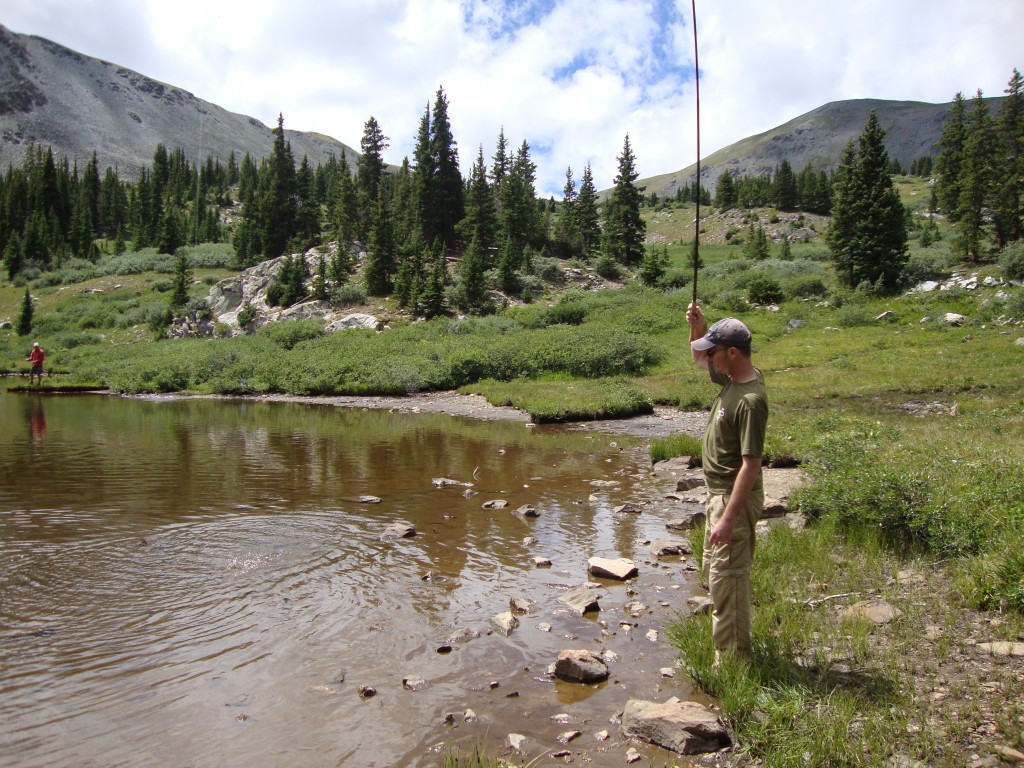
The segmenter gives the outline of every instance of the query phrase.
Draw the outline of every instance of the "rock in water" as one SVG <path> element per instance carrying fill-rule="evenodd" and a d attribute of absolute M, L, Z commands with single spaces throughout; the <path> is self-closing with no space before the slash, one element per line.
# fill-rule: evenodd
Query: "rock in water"
<path fill-rule="evenodd" d="M 683 701 L 673 698 L 661 704 L 655 702 L 632 699 L 628 701 L 623 712 L 621 728 L 624 736 L 628 738 L 637 738 L 680 754 L 696 754 L 717 751 L 732 744 L 731 738 L 724 724 L 715 713 L 696 703 Z"/>
<path fill-rule="evenodd" d="M 399 521 L 388 526 L 381 537 L 388 539 L 408 538 L 416 535 L 415 527 L 410 523 Z"/>
<path fill-rule="evenodd" d="M 497 614 L 490 620 L 500 634 L 507 637 L 519 626 L 519 620 L 509 611 Z"/>
<path fill-rule="evenodd" d="M 588 612 L 595 611 L 599 611 L 600 607 L 597 596 L 592 589 L 585 587 L 582 587 L 571 590 L 558 598 L 559 601 L 569 606 L 577 615 L 582 616 Z"/>
<path fill-rule="evenodd" d="M 592 575 L 620 580 L 624 580 L 635 576 L 639 573 L 635 565 L 631 560 L 625 558 L 613 559 L 594 557 L 588 560 L 588 570 Z"/>
<path fill-rule="evenodd" d="M 608 667 L 602 658 L 594 652 L 587 650 L 561 650 L 554 666 L 556 676 L 567 681 L 586 683 L 599 682 L 607 679 L 609 675 Z"/>

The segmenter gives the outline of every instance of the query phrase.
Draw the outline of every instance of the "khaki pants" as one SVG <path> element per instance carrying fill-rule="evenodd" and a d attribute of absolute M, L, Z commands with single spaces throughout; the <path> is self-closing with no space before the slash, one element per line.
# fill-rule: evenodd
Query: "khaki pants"
<path fill-rule="evenodd" d="M 748 657 L 751 652 L 752 603 L 751 570 L 755 545 L 755 527 L 763 507 L 763 490 L 751 492 L 736 521 L 730 543 L 713 547 L 708 542 L 711 531 L 723 514 L 729 499 L 728 495 L 710 495 L 708 500 L 703 562 L 704 576 L 708 583 L 713 604 L 713 643 L 716 650 L 716 659 L 725 652 Z"/>

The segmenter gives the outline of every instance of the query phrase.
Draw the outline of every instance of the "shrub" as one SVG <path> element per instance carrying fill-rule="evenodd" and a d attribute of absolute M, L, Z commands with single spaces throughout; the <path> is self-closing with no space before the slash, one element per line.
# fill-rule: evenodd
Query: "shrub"
<path fill-rule="evenodd" d="M 545 257 L 538 257 L 534 259 L 534 267 L 533 272 L 544 281 L 560 284 L 565 283 L 565 275 L 558 260 L 553 258 Z"/>
<path fill-rule="evenodd" d="M 784 297 L 782 288 L 778 281 L 771 276 L 762 274 L 756 276 L 751 279 L 747 286 L 748 295 L 750 302 L 758 304 L 775 304 L 781 301 Z"/>
<path fill-rule="evenodd" d="M 1005 246 L 1000 253 L 999 258 L 999 265 L 1007 279 L 1020 280 L 1024 280 L 1024 240 L 1017 240 Z"/>
<path fill-rule="evenodd" d="M 571 302 L 560 302 L 554 306 L 547 309 L 544 325 L 555 325 L 559 324 L 572 325 L 580 325 L 586 320 L 587 312 L 586 308 L 580 304 Z"/>
<path fill-rule="evenodd" d="M 237 313 L 236 318 L 239 326 L 244 327 L 256 319 L 258 312 L 250 303 L 246 302 Z"/>
<path fill-rule="evenodd" d="M 319 337 L 323 335 L 323 326 L 320 321 L 308 320 L 297 320 L 266 324 L 257 331 L 258 335 L 269 339 L 279 346 L 287 350 L 291 350 L 300 342 Z"/>
<path fill-rule="evenodd" d="M 1024 290 L 1018 290 L 1008 296 L 1006 303 L 1006 310 L 1018 318 L 1024 318 Z"/>
<path fill-rule="evenodd" d="M 355 283 L 347 283 L 337 287 L 333 293 L 332 302 L 343 307 L 357 305 L 364 303 L 367 297 L 366 289 L 364 285 Z"/>
<path fill-rule="evenodd" d="M 602 277 L 608 280 L 618 280 L 621 276 L 621 269 L 619 264 L 608 253 L 602 253 L 597 260 L 595 264 L 595 271 Z"/>
<path fill-rule="evenodd" d="M 814 277 L 802 277 L 787 282 L 785 290 L 788 294 L 796 298 L 806 298 L 823 297 L 829 294 L 828 288 L 820 278 Z"/>

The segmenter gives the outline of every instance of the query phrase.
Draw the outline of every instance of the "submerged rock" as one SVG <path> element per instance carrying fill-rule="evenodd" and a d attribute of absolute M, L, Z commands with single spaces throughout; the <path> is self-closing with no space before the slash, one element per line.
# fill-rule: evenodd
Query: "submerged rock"
<path fill-rule="evenodd" d="M 581 587 L 569 591 L 558 598 L 559 602 L 563 603 L 570 607 L 577 615 L 582 616 L 586 613 L 593 611 L 600 611 L 600 607 L 598 597 L 593 589 L 586 587 Z"/>
<path fill-rule="evenodd" d="M 468 488 L 473 486 L 473 484 L 469 482 L 464 482 L 442 477 L 440 478 L 433 478 L 432 483 L 436 488 L 459 487 L 466 487 Z"/>

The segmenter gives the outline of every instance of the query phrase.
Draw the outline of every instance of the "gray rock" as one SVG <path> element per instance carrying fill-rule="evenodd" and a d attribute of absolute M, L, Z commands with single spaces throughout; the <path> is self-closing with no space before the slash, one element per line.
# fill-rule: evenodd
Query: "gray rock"
<path fill-rule="evenodd" d="M 455 487 L 472 487 L 473 484 L 469 482 L 462 482 L 447 478 L 442 477 L 440 478 L 432 478 L 432 484 L 436 487 L 440 488 Z"/>
<path fill-rule="evenodd" d="M 526 736 L 520 734 L 510 733 L 507 737 L 507 741 L 512 750 L 521 753 L 525 751 L 528 743 L 528 740 Z"/>
<path fill-rule="evenodd" d="M 614 559 L 595 557 L 588 559 L 588 570 L 592 575 L 620 580 L 625 580 L 638 575 L 638 570 L 633 561 L 625 558 Z"/>
<path fill-rule="evenodd" d="M 506 508 L 509 504 L 507 500 L 501 499 L 494 500 L 490 500 L 483 503 L 482 508 L 487 509 L 502 509 Z"/>
<path fill-rule="evenodd" d="M 1024 657 L 1024 643 L 1020 642 L 1016 642 L 998 641 L 999 642 L 981 643 L 976 647 L 982 652 L 990 654 L 994 656 L 1009 657 Z"/>
<path fill-rule="evenodd" d="M 624 605 L 624 610 L 632 616 L 637 617 L 645 613 L 649 610 L 648 606 L 638 601 L 634 601 Z"/>
<path fill-rule="evenodd" d="M 594 590 L 586 587 L 581 587 L 569 591 L 558 598 L 558 601 L 570 607 L 577 615 L 582 616 L 586 613 L 594 611 L 600 611 L 600 607 L 597 595 Z"/>
<path fill-rule="evenodd" d="M 402 683 L 404 689 L 413 691 L 420 690 L 427 687 L 428 683 L 424 678 L 416 676 L 408 676 L 403 678 Z"/>
<path fill-rule="evenodd" d="M 787 501 L 765 497 L 761 514 L 761 519 L 783 517 L 789 512 L 789 506 Z"/>
<path fill-rule="evenodd" d="M 499 633 L 507 637 L 519 626 L 519 620 L 513 615 L 511 611 L 507 611 L 498 614 L 491 618 L 491 622 Z"/>
<path fill-rule="evenodd" d="M 695 615 L 703 615 L 711 613 L 714 607 L 712 599 L 708 597 L 695 596 L 687 599 L 687 603 L 691 608 L 691 612 Z"/>
<path fill-rule="evenodd" d="M 696 488 L 700 488 L 706 485 L 704 477 L 702 472 L 695 472 L 678 479 L 676 485 L 676 491 L 681 492 L 692 490 Z"/>
<path fill-rule="evenodd" d="M 666 529 L 673 531 L 683 531 L 690 530 L 702 524 L 706 521 L 706 513 L 701 510 L 695 510 L 682 517 L 676 518 L 668 521 L 665 525 Z"/>
<path fill-rule="evenodd" d="M 732 740 L 725 725 L 715 713 L 694 702 L 684 702 L 674 698 L 661 704 L 655 702 L 632 699 L 627 702 L 623 712 L 621 728 L 624 736 L 628 738 L 636 738 L 680 754 L 696 754 L 717 751 L 732 744 Z"/>
<path fill-rule="evenodd" d="M 651 549 L 651 553 L 656 557 L 676 556 L 690 554 L 692 550 L 688 544 L 681 541 L 675 540 L 660 539 L 653 542 Z"/>
<path fill-rule="evenodd" d="M 1017 346 L 1019 346 L 1024 347 L 1024 337 L 1020 337 L 1013 343 Z"/>
<path fill-rule="evenodd" d="M 358 502 L 364 504 L 377 504 L 381 503 L 381 499 L 379 497 L 368 495 L 364 495 L 359 497 Z"/>
<path fill-rule="evenodd" d="M 962 326 L 966 319 L 964 315 L 951 312 L 946 312 L 943 319 L 946 324 L 957 327 Z"/>
<path fill-rule="evenodd" d="M 520 596 L 514 596 L 510 598 L 509 607 L 511 613 L 520 615 L 529 613 L 534 607 L 534 603 L 526 597 Z"/>
<path fill-rule="evenodd" d="M 558 743 L 567 744 L 574 740 L 582 735 L 582 732 L 578 730 L 569 730 L 571 731 L 566 731 L 556 736 Z"/>
<path fill-rule="evenodd" d="M 632 764 L 640 761 L 642 758 L 641 754 L 634 748 L 630 747 L 627 751 L 625 758 L 626 764 Z"/>
<path fill-rule="evenodd" d="M 471 628 L 461 628 L 453 631 L 447 638 L 449 643 L 465 643 L 480 637 L 479 631 Z"/>
<path fill-rule="evenodd" d="M 352 313 L 333 320 L 325 324 L 325 333 L 333 333 L 345 330 L 364 328 L 374 330 L 380 329 L 380 323 L 379 319 L 372 315 L 361 313 Z"/>
<path fill-rule="evenodd" d="M 849 619 L 861 618 L 879 626 L 889 623 L 903 615 L 901 611 L 882 599 L 877 598 L 859 602 L 845 609 L 842 613 L 843 617 Z"/>
<path fill-rule="evenodd" d="M 555 675 L 561 679 L 573 682 L 590 683 L 606 680 L 609 675 L 608 667 L 602 658 L 591 650 L 561 650 L 554 665 Z"/>
<path fill-rule="evenodd" d="M 522 519 L 529 518 L 535 518 L 541 516 L 538 510 L 531 504 L 525 504 L 512 511 L 514 515 Z"/>
<path fill-rule="evenodd" d="M 612 510 L 617 513 L 641 514 L 644 508 L 639 504 L 631 502 L 629 502 L 617 506 Z"/>
<path fill-rule="evenodd" d="M 540 568 L 546 568 L 552 566 L 552 562 L 549 558 L 538 556 L 533 558 L 535 567 Z"/>
<path fill-rule="evenodd" d="M 897 318 L 896 313 L 890 310 L 888 310 L 876 316 L 875 320 L 878 321 L 893 320 Z"/>
<path fill-rule="evenodd" d="M 381 538 L 388 539 L 408 538 L 416 535 L 415 527 L 411 523 L 401 521 L 390 524 L 384 531 Z"/>

